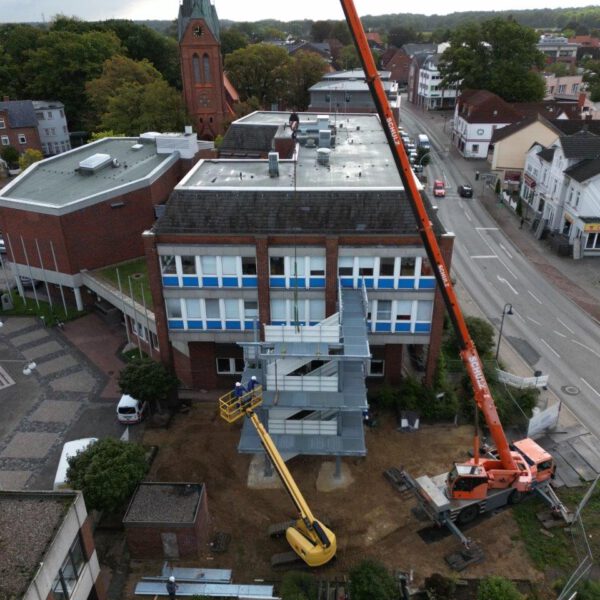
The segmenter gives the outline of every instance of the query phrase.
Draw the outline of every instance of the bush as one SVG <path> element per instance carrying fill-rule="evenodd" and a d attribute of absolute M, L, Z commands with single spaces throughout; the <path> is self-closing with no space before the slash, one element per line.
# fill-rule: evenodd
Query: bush
<path fill-rule="evenodd" d="M 42 160 L 44 155 L 38 150 L 29 148 L 19 157 L 18 162 L 19 166 L 23 171 L 33 164 Z"/>
<path fill-rule="evenodd" d="M 425 588 L 429 594 L 432 600 L 450 600 L 453 596 L 457 586 L 453 580 L 438 573 L 434 573 L 429 577 L 424 580 Z"/>
<path fill-rule="evenodd" d="M 381 563 L 371 560 L 366 560 L 362 562 L 350 572 L 350 593 L 352 600 L 396 600 L 399 594 L 397 585 L 393 577 Z"/>
<path fill-rule="evenodd" d="M 495 334 L 494 329 L 489 322 L 481 318 L 469 316 L 465 320 L 469 333 L 481 358 L 483 359 L 492 357 L 495 346 Z M 455 331 L 444 345 L 445 350 L 449 356 L 455 356 L 459 354 L 459 344 Z"/>
<path fill-rule="evenodd" d="M 518 591 L 513 582 L 503 577 L 497 576 L 494 576 L 483 579 L 478 587 L 477 600 L 523 600 L 524 598 L 522 594 Z"/>
<path fill-rule="evenodd" d="M 316 600 L 318 591 L 316 580 L 308 573 L 291 571 L 284 574 L 281 587 L 281 594 L 282 600 Z"/>
<path fill-rule="evenodd" d="M 138 444 L 124 442 L 110 438 L 104 438 L 91 445 L 84 451 L 69 459 L 69 467 L 67 473 L 67 478 L 71 488 L 83 491 L 86 506 L 89 510 L 94 509 L 111 513 L 117 512 L 124 506 L 131 496 L 139 482 L 143 479 L 148 469 L 144 448 Z"/>
<path fill-rule="evenodd" d="M 10 146 L 6 146 L 0 151 L 0 155 L 3 160 L 11 167 L 18 165 L 19 159 L 19 153 L 14 147 Z"/>

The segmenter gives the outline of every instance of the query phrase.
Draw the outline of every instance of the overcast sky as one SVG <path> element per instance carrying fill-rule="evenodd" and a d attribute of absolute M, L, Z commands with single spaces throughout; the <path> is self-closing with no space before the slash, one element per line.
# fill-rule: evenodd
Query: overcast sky
<path fill-rule="evenodd" d="M 121 18 L 139 20 L 150 19 L 171 20 L 177 17 L 179 0 L 103 0 L 99 2 L 84 0 L 0 0 L 0 22 L 21 22 L 49 20 L 56 14 L 74 15 L 85 20 L 101 20 L 113 18 Z M 215 0 L 219 18 L 240 21 L 252 21 L 271 18 L 287 21 L 295 19 L 343 19 L 340 2 L 335 0 Z M 479 0 L 431 0 L 418 4 L 393 0 L 354 0 L 360 16 L 414 11 L 429 14 L 445 14 L 452 12 L 486 9 L 509 10 L 536 8 L 578 7 L 592 4 L 591 0 L 500 0 L 496 5 L 484 4 Z"/>

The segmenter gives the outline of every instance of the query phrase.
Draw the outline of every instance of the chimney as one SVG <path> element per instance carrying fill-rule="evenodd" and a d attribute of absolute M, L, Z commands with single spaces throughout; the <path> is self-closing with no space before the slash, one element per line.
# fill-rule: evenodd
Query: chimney
<path fill-rule="evenodd" d="M 275 177 L 279 177 L 279 152 L 269 152 L 268 157 L 269 172 L 269 176 L 273 178 Z"/>

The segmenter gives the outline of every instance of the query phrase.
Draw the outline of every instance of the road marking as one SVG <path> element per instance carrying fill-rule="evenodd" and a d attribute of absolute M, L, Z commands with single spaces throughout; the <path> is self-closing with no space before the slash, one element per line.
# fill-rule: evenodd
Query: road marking
<path fill-rule="evenodd" d="M 525 319 L 521 316 L 519 312 L 515 311 L 513 311 L 515 316 L 517 316 L 521 321 L 525 322 Z"/>
<path fill-rule="evenodd" d="M 499 244 L 502 249 L 508 256 L 508 257 L 512 259 L 513 257 L 510 253 L 504 246 L 501 242 L 500 244 Z"/>
<path fill-rule="evenodd" d="M 495 248 L 488 242 L 480 232 L 480 230 L 497 230 L 497 228 L 474 228 L 479 234 L 482 240 L 488 247 L 492 252 L 495 252 Z M 508 272 L 512 275 L 514 279 L 518 280 L 517 276 L 499 256 L 498 259 Z"/>
<path fill-rule="evenodd" d="M 498 228 L 496 227 L 478 227 L 477 226 L 476 231 L 498 231 Z"/>
<path fill-rule="evenodd" d="M 11 386 L 15 384 L 14 380 L 10 377 L 10 375 L 6 372 L 4 368 L 0 367 L 0 389 L 6 388 Z"/>
<path fill-rule="evenodd" d="M 468 221 L 471 222 L 472 222 L 472 219 L 469 213 L 467 212 L 465 212 L 465 215 Z"/>
<path fill-rule="evenodd" d="M 553 330 L 553 334 L 554 333 L 559 336 L 563 338 L 564 338 L 568 337 L 564 334 L 556 330 Z"/>
<path fill-rule="evenodd" d="M 493 259 L 498 258 L 498 256 L 494 254 L 492 255 L 473 255 L 469 257 L 472 259 Z"/>
<path fill-rule="evenodd" d="M 527 319 L 531 321 L 537 325 L 541 326 L 541 323 L 532 318 L 528 316 L 527 315 Z"/>
<path fill-rule="evenodd" d="M 497 275 L 497 279 L 501 282 L 506 283 L 504 284 L 508 285 L 515 295 L 519 295 L 518 291 L 505 279 Z"/>
<path fill-rule="evenodd" d="M 581 378 L 582 382 L 587 386 L 599 397 L 600 397 L 600 392 L 599 392 L 593 387 L 583 378 Z"/>
<path fill-rule="evenodd" d="M 560 358 L 560 355 L 552 348 L 550 344 L 548 344 L 545 340 L 540 338 L 541 342 L 545 345 L 559 358 Z"/>
<path fill-rule="evenodd" d="M 528 292 L 540 305 L 543 304 L 541 300 L 530 291 L 528 289 Z"/>
<path fill-rule="evenodd" d="M 574 343 L 582 347 L 590 352 L 599 358 L 600 358 L 600 354 L 595 351 L 591 348 L 584 344 L 576 340 L 570 340 Z"/>
<path fill-rule="evenodd" d="M 566 329 L 571 333 L 574 334 L 574 331 L 567 326 L 561 319 L 557 317 L 558 322 Z"/>

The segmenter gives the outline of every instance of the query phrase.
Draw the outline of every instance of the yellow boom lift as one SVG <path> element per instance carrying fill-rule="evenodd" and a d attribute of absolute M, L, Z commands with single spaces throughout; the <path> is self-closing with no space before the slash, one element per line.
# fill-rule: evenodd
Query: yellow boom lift
<path fill-rule="evenodd" d="M 309 567 L 316 567 L 326 564 L 335 556 L 337 547 L 335 534 L 321 522 L 315 518 L 269 434 L 258 417 L 254 409 L 262 404 L 262 387 L 258 386 L 253 390 L 237 398 L 232 391 L 219 399 L 221 417 L 229 423 L 233 423 L 244 417 L 248 418 L 257 431 L 262 445 L 298 512 L 298 516 L 285 531 L 286 539 L 293 550 Z"/>

